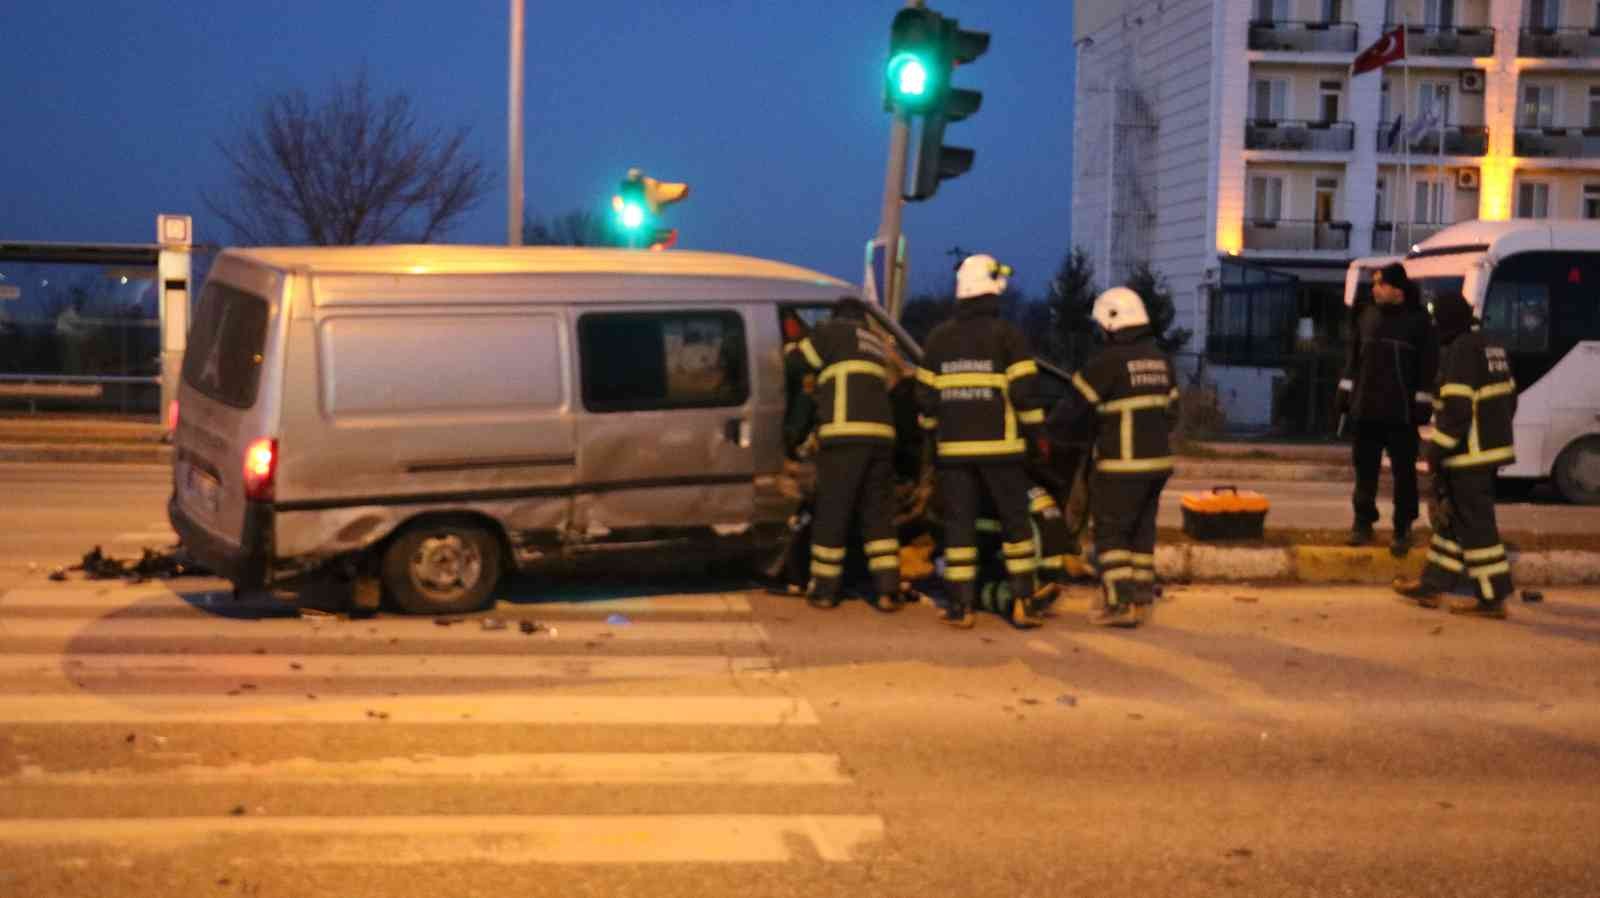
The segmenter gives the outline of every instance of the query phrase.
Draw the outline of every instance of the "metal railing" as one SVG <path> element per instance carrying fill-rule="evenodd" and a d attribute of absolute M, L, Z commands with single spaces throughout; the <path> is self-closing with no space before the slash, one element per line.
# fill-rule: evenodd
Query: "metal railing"
<path fill-rule="evenodd" d="M 1577 58 L 1600 57 L 1600 28 L 1576 27 L 1544 28 L 1525 27 L 1519 32 L 1518 55 L 1522 57 L 1541 58 Z"/>
<path fill-rule="evenodd" d="M 1484 125 L 1461 125 L 1451 124 L 1443 128 L 1444 153 L 1448 155 L 1469 156 L 1482 156 L 1487 154 L 1489 131 Z M 1404 128 L 1397 134 L 1393 134 L 1390 128 L 1380 127 L 1377 134 L 1377 150 L 1381 153 L 1400 154 L 1405 140 Z M 1416 137 L 1410 144 L 1411 154 L 1439 153 L 1440 130 L 1432 127 Z"/>
<path fill-rule="evenodd" d="M 1416 223 L 1377 221 L 1373 226 L 1370 250 L 1379 254 L 1389 254 L 1392 245 L 1396 252 L 1403 255 L 1414 245 L 1436 234 L 1449 225 L 1436 223 Z"/>
<path fill-rule="evenodd" d="M 1600 127 L 1519 127 L 1515 133 L 1514 154 L 1520 157 L 1545 158 L 1600 158 Z"/>
<path fill-rule="evenodd" d="M 1345 121 L 1272 120 L 1251 119 L 1246 121 L 1245 148 L 1249 150 L 1270 150 L 1324 152 L 1343 152 L 1352 150 L 1354 142 L 1354 123 Z"/>
<path fill-rule="evenodd" d="M 1250 51 L 1329 52 L 1346 53 L 1353 52 L 1358 48 L 1358 27 L 1354 22 L 1272 21 L 1253 21 L 1249 24 L 1248 45 Z"/>
<path fill-rule="evenodd" d="M 160 402 L 160 359 L 159 322 L 153 318 L 60 316 L 48 319 L 0 319 L 0 408 L 26 409 L 31 412 L 43 409 L 114 410 L 125 412 L 157 412 Z"/>
<path fill-rule="evenodd" d="M 1248 250 L 1294 251 L 1348 251 L 1351 226 L 1349 222 L 1281 219 L 1267 220 L 1246 218 L 1243 229 L 1243 247 Z"/>
<path fill-rule="evenodd" d="M 1495 55 L 1496 30 L 1486 26 L 1443 26 L 1409 25 L 1407 29 L 1406 53 L 1419 56 L 1440 56 L 1485 57 Z M 1399 23 L 1387 23 L 1384 27 L 1387 32 L 1397 27 Z"/>

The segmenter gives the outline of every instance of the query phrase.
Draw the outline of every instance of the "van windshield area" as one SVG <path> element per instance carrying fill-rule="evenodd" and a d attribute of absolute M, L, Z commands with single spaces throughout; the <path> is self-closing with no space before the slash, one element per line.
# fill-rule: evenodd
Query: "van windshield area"
<path fill-rule="evenodd" d="M 1422 304 L 1429 309 L 1440 299 L 1450 296 L 1462 296 L 1464 285 L 1464 276 L 1434 276 L 1413 279 L 1419 290 Z"/>
<path fill-rule="evenodd" d="M 256 401 L 266 335 L 269 305 L 265 299 L 212 280 L 204 288 L 197 313 L 188 338 L 183 370 L 184 382 L 209 397 L 233 407 L 250 408 Z"/>

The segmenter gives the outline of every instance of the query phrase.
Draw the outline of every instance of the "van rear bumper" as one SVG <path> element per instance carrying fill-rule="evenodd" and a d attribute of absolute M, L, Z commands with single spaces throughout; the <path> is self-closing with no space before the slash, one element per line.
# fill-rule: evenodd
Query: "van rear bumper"
<path fill-rule="evenodd" d="M 236 546 L 215 536 L 192 520 L 180 507 L 175 495 L 169 498 L 168 511 L 169 520 L 181 543 L 191 556 L 213 572 L 233 583 L 236 588 L 258 588 L 267 585 L 272 553 L 271 537 L 274 511 L 268 503 L 247 502 L 240 544 Z"/>

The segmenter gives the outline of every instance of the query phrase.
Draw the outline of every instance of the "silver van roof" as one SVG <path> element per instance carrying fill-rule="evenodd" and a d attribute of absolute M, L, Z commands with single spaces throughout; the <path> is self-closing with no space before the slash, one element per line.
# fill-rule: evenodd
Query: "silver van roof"
<path fill-rule="evenodd" d="M 318 274 L 621 274 L 645 276 L 735 278 L 791 281 L 836 288 L 853 293 L 856 287 L 824 274 L 782 262 L 730 254 L 676 250 L 661 252 L 607 248 L 527 247 L 430 244 L 345 247 L 259 247 L 227 249 L 227 254 L 271 268 Z"/>

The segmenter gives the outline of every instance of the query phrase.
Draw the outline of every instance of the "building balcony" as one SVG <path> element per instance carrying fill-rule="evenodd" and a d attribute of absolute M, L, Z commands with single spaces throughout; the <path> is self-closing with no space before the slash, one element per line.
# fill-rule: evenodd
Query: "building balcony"
<path fill-rule="evenodd" d="M 1443 129 L 1443 154 L 1455 156 L 1484 156 L 1487 152 L 1489 131 L 1485 125 L 1446 125 Z M 1419 135 L 1410 143 L 1410 152 L 1414 155 L 1438 154 L 1440 150 L 1440 129 L 1433 128 Z M 1377 134 L 1377 149 L 1379 153 L 1398 154 L 1404 152 L 1405 133 L 1391 136 L 1389 128 L 1380 127 Z"/>
<path fill-rule="evenodd" d="M 1243 229 L 1243 249 L 1283 252 L 1320 251 L 1349 251 L 1351 225 L 1347 222 L 1279 219 L 1269 220 L 1245 218 Z"/>
<path fill-rule="evenodd" d="M 1532 58 L 1600 58 L 1600 28 L 1580 27 L 1555 28 L 1523 28 L 1519 35 L 1518 56 Z"/>
<path fill-rule="evenodd" d="M 1247 150 L 1299 151 L 1314 152 L 1343 152 L 1353 150 L 1354 126 L 1351 122 L 1335 121 L 1271 120 L 1253 119 L 1246 122 L 1245 146 Z"/>
<path fill-rule="evenodd" d="M 1592 127 L 1518 127 L 1515 136 L 1515 156 L 1531 158 L 1584 159 L 1600 159 L 1600 128 Z"/>
<path fill-rule="evenodd" d="M 1407 54 L 1413 56 L 1485 57 L 1494 55 L 1496 34 L 1494 28 L 1481 26 L 1432 26 L 1410 25 L 1407 29 Z M 1398 27 L 1398 23 L 1385 24 L 1385 32 Z"/>
<path fill-rule="evenodd" d="M 1449 225 L 1433 223 L 1396 223 L 1384 221 L 1374 221 L 1370 250 L 1377 254 L 1389 254 L 1392 246 L 1398 254 L 1403 255 L 1414 245 L 1436 234 Z"/>
<path fill-rule="evenodd" d="M 1344 22 L 1276 21 L 1252 21 L 1249 26 L 1248 49 L 1256 51 L 1354 53 L 1358 46 L 1358 29 L 1355 23 Z"/>

